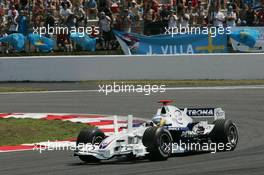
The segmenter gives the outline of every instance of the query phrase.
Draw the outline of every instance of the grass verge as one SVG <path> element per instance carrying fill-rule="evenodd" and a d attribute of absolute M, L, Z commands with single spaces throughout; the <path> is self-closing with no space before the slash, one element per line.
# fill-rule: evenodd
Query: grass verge
<path fill-rule="evenodd" d="M 110 80 L 104 80 L 100 81 L 93 81 L 97 84 L 113 84 L 114 82 L 117 84 L 122 84 L 120 83 L 129 84 L 150 84 L 172 86 L 227 86 L 246 85 L 264 85 L 264 80 L 116 80 L 118 81 Z M 85 81 L 81 83 L 92 83 L 92 81 Z"/>
<path fill-rule="evenodd" d="M 0 146 L 5 145 L 15 145 L 27 143 L 34 143 L 44 141 L 60 140 L 64 140 L 72 138 L 76 138 L 79 132 L 82 128 L 91 127 L 86 124 L 78 123 L 73 123 L 69 121 L 51 120 L 26 119 L 21 119 L 10 118 L 6 119 L 0 119 Z"/>
<path fill-rule="evenodd" d="M 45 91 L 48 89 L 43 88 L 39 88 L 23 87 L 0 87 L 0 92 L 26 92 L 41 91 Z"/>

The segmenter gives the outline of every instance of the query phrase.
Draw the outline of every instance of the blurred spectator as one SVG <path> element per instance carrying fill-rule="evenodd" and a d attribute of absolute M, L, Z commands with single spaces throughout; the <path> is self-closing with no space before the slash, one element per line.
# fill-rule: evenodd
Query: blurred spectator
<path fill-rule="evenodd" d="M 140 18 L 137 14 L 137 16 L 135 16 L 133 21 L 132 24 L 132 31 L 130 32 L 137 33 L 141 33 L 142 29 L 141 20 L 140 22 Z"/>
<path fill-rule="evenodd" d="M 131 13 L 132 17 L 138 16 L 139 14 L 140 8 L 136 1 L 134 0 L 131 2 L 131 5 L 129 9 L 130 11 L 130 15 Z"/>
<path fill-rule="evenodd" d="M 152 28 L 152 24 L 156 19 L 156 14 L 154 10 L 149 6 L 148 6 L 146 10 L 145 10 L 143 15 L 144 25 L 144 34 L 146 35 L 150 35 L 151 33 Z"/>
<path fill-rule="evenodd" d="M 171 12 L 168 18 L 168 28 L 173 29 L 178 27 L 178 22 L 177 24 L 178 18 L 175 11 L 171 10 Z"/>
<path fill-rule="evenodd" d="M 163 34 L 165 32 L 165 28 L 168 27 L 169 19 L 170 12 L 169 11 L 167 6 L 166 5 L 162 5 L 162 8 L 161 8 L 159 16 L 160 16 L 161 20 L 161 28 Z"/>
<path fill-rule="evenodd" d="M 139 33 L 137 32 L 140 31 L 140 26 L 141 28 L 140 21 L 140 7 L 137 3 L 136 0 L 132 0 L 131 3 L 131 4 L 129 8 L 129 14 L 131 21 L 131 32 L 135 33 Z"/>
<path fill-rule="evenodd" d="M 0 3 L 0 18 L 4 16 L 5 14 L 4 4 L 2 3 Z"/>
<path fill-rule="evenodd" d="M 160 12 L 160 16 L 162 20 L 167 21 L 168 21 L 168 16 L 171 14 L 166 5 L 162 5 Z"/>
<path fill-rule="evenodd" d="M 255 13 L 251 6 L 249 5 L 247 10 L 246 11 L 246 15 L 245 13 L 246 18 L 245 19 L 247 27 L 248 26 L 254 26 L 255 24 L 255 16 L 256 18 Z"/>
<path fill-rule="evenodd" d="M 100 12 L 104 11 L 106 14 L 106 15 L 110 15 L 106 12 L 106 8 L 107 10 L 111 8 L 111 1 L 109 0 L 98 0 L 97 5 L 98 7 L 98 11 Z"/>
<path fill-rule="evenodd" d="M 34 27 L 38 27 L 43 26 L 44 18 L 45 10 L 43 5 L 41 1 L 39 0 L 35 1 L 35 2 L 33 10 L 33 25 Z"/>
<path fill-rule="evenodd" d="M 262 5 L 261 9 L 258 11 L 257 16 L 257 22 L 258 26 L 264 26 L 264 5 Z"/>
<path fill-rule="evenodd" d="M 156 0 L 149 0 L 149 4 L 151 4 L 151 8 L 156 12 L 154 13 L 158 13 L 159 9 L 159 2 Z"/>
<path fill-rule="evenodd" d="M 189 27 L 190 17 L 190 15 L 187 11 L 186 13 L 185 9 L 183 5 L 182 8 L 180 8 L 178 13 L 179 17 L 179 26 L 186 28 Z"/>
<path fill-rule="evenodd" d="M 113 22 L 113 26 L 115 30 L 122 30 L 122 16 L 119 14 L 117 14 L 115 20 Z"/>
<path fill-rule="evenodd" d="M 122 31 L 127 32 L 131 32 L 131 26 L 132 22 L 131 18 L 129 14 L 129 12 L 126 8 L 126 10 L 124 10 L 124 14 L 122 18 L 122 29 L 121 27 Z"/>
<path fill-rule="evenodd" d="M 248 6 L 246 3 L 244 6 L 244 9 L 240 15 L 240 24 L 243 26 L 251 26 L 255 25 L 255 18 L 256 18 L 254 10 L 250 7 L 252 6 Z"/>
<path fill-rule="evenodd" d="M 66 52 L 71 50 L 70 43 L 69 35 L 64 33 L 62 29 L 59 33 L 58 35 L 57 33 L 57 46 L 59 51 Z"/>
<path fill-rule="evenodd" d="M 12 5 L 10 9 L 8 11 L 8 17 L 18 18 L 19 14 L 17 8 L 16 10 L 15 5 Z"/>
<path fill-rule="evenodd" d="M 0 53 L 5 54 L 9 53 L 8 52 L 8 44 L 4 43 L 1 43 L 0 41 Z M 7 36 L 7 33 L 5 31 L 5 26 L 4 26 L 2 21 L 1 20 L 0 18 L 0 38 L 3 37 Z"/>
<path fill-rule="evenodd" d="M 99 21 L 99 25 L 98 25 L 100 30 L 100 34 L 103 38 L 104 42 L 103 43 L 103 48 L 106 49 L 110 49 L 110 46 L 111 36 L 112 38 L 111 33 L 111 18 L 104 13 L 106 12 L 101 12 L 100 14 Z"/>
<path fill-rule="evenodd" d="M 6 18 L 4 16 L 0 16 L 0 29 L 3 29 L 6 25 Z"/>
<path fill-rule="evenodd" d="M 243 7 L 243 0 L 233 0 L 233 4 L 236 4 L 237 8 L 242 9 Z M 234 7 L 234 9 L 235 9 L 235 8 Z M 236 10 L 237 10 L 237 9 L 236 8 Z"/>
<path fill-rule="evenodd" d="M 111 12 L 116 14 L 119 13 L 120 13 L 120 1 L 116 2 L 113 2 L 111 5 Z"/>
<path fill-rule="evenodd" d="M 28 4 L 28 0 L 20 0 L 21 9 L 24 10 L 27 8 Z"/>
<path fill-rule="evenodd" d="M 193 6 L 194 8 L 199 4 L 197 3 L 201 0 L 191 0 L 192 8 Z M 190 1 L 190 0 L 189 0 L 189 1 Z"/>
<path fill-rule="evenodd" d="M 55 25 L 55 17 L 51 14 L 53 13 L 47 13 L 47 15 L 45 21 L 45 27 L 49 27 L 47 26 L 54 27 Z"/>
<path fill-rule="evenodd" d="M 60 11 L 60 16 L 63 24 L 64 23 L 66 22 L 68 17 L 73 14 L 73 13 L 69 7 L 68 9 L 68 5 L 63 5 Z"/>
<path fill-rule="evenodd" d="M 236 26 L 238 24 L 240 12 L 241 11 L 239 7 L 235 1 L 233 4 L 228 4 L 232 6 L 233 10 L 233 11 L 236 15 L 236 19 L 237 17 L 236 22 Z"/>
<path fill-rule="evenodd" d="M 246 18 L 247 18 L 248 5 L 246 3 L 243 7 L 243 8 L 239 14 L 238 24 L 242 26 L 246 26 L 247 24 Z"/>
<path fill-rule="evenodd" d="M 60 5 L 63 7 L 65 7 L 67 9 L 72 9 L 72 2 L 69 0 L 62 0 Z"/>
<path fill-rule="evenodd" d="M 66 25 L 69 29 L 70 32 L 70 29 L 76 27 L 76 19 L 74 14 L 70 14 L 67 19 L 66 21 Z"/>
<path fill-rule="evenodd" d="M 56 14 L 56 5 L 55 1 L 49 0 L 48 0 L 46 6 L 46 13 L 49 13 L 53 15 Z"/>
<path fill-rule="evenodd" d="M 44 27 L 45 25 L 46 29 L 50 28 L 49 32 L 48 30 L 47 32 L 51 35 L 50 36 L 46 35 L 49 37 L 53 37 L 53 34 L 54 30 L 53 32 L 52 27 L 55 27 L 55 17 L 51 14 L 53 13 L 47 13 L 45 20 Z"/>
<path fill-rule="evenodd" d="M 35 17 L 33 21 L 33 27 L 37 28 L 38 27 L 42 27 L 43 25 L 43 17 L 40 15 L 39 15 Z"/>
<path fill-rule="evenodd" d="M 197 18 L 196 22 L 198 25 L 202 25 L 205 17 L 206 15 L 204 7 L 201 5 L 201 1 L 199 0 L 198 3 L 197 7 L 196 8 Z"/>
<path fill-rule="evenodd" d="M 173 5 L 173 1 L 171 0 L 160 0 L 159 2 L 163 5 L 168 6 L 172 6 Z"/>
<path fill-rule="evenodd" d="M 28 31 L 28 21 L 27 16 L 28 16 L 26 11 L 22 10 L 21 9 L 20 14 L 18 20 L 18 33 L 23 33 L 21 34 L 27 35 Z"/>
<path fill-rule="evenodd" d="M 44 15 L 45 11 L 44 7 L 41 1 L 39 0 L 37 0 L 34 5 L 33 12 L 33 16 Z"/>
<path fill-rule="evenodd" d="M 88 21 L 89 18 L 90 19 L 95 19 L 97 15 L 97 4 L 95 0 L 86 0 L 83 2 L 86 15 Z"/>
<path fill-rule="evenodd" d="M 244 0 L 244 3 L 248 5 L 248 6 L 252 6 L 253 4 L 253 0 Z"/>
<path fill-rule="evenodd" d="M 74 14 L 76 18 L 76 27 L 83 26 L 82 24 L 84 24 L 86 20 L 85 17 L 85 13 L 83 9 L 83 6 L 81 5 L 77 7 L 75 7 L 74 12 Z"/>
<path fill-rule="evenodd" d="M 223 12 L 221 11 L 220 6 L 217 6 L 216 11 L 215 10 L 212 14 L 213 24 L 214 27 L 223 27 L 224 25 L 225 20 L 225 16 Z"/>
<path fill-rule="evenodd" d="M 220 3 L 221 9 L 226 9 L 227 5 L 227 0 L 220 0 Z"/>
<path fill-rule="evenodd" d="M 196 18 L 197 14 L 196 16 L 195 11 L 192 5 L 192 0 L 189 0 L 188 3 L 186 10 L 186 13 L 189 14 L 190 20 L 189 21 L 189 25 L 193 26 L 191 25 L 196 24 Z"/>
<path fill-rule="evenodd" d="M 12 5 L 10 10 L 8 12 L 8 34 L 17 33 L 18 31 L 18 20 L 19 14 L 17 10 L 16 10 L 14 5 Z"/>
<path fill-rule="evenodd" d="M 228 8 L 227 14 L 226 17 L 226 25 L 229 27 L 235 27 L 236 25 L 237 16 L 235 12 L 233 11 L 233 7 L 230 5 Z"/>

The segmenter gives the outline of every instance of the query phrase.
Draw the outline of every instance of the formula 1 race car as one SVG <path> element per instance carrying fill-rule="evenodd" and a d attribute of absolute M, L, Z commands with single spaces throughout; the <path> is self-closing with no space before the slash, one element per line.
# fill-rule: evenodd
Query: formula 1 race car
<path fill-rule="evenodd" d="M 151 121 L 146 122 L 137 128 L 133 128 L 133 116 L 128 116 L 127 128 L 119 132 L 118 129 L 117 116 L 114 117 L 114 134 L 107 136 L 97 128 L 90 128 L 84 129 L 79 133 L 76 144 L 76 150 L 74 151 L 74 155 L 79 157 L 82 161 L 89 162 L 97 162 L 101 160 L 106 160 L 120 156 L 126 156 L 129 158 L 144 157 L 154 161 L 168 159 L 171 155 L 175 153 L 196 152 L 205 151 L 214 153 L 218 151 L 233 151 L 236 147 L 238 140 L 238 131 L 236 125 L 229 119 L 225 119 L 225 112 L 220 108 L 188 108 L 180 109 L 169 104 L 172 100 L 161 100 L 162 107 L 158 109 Z"/>

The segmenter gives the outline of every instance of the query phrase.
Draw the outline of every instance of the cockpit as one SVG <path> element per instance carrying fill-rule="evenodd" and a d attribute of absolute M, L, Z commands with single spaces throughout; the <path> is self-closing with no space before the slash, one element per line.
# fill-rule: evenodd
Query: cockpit
<path fill-rule="evenodd" d="M 166 114 L 167 112 L 166 107 L 164 105 L 161 109 L 160 114 Z"/>
<path fill-rule="evenodd" d="M 192 122 L 192 118 L 186 115 L 186 110 L 183 111 L 176 107 L 176 106 L 169 105 L 167 104 L 171 102 L 170 100 L 162 100 L 163 106 L 160 107 L 157 111 L 157 112 L 152 119 L 152 122 L 157 125 L 158 125 L 163 122 L 164 122 L 165 125 L 168 125 L 174 127 L 185 127 L 190 123 Z"/>

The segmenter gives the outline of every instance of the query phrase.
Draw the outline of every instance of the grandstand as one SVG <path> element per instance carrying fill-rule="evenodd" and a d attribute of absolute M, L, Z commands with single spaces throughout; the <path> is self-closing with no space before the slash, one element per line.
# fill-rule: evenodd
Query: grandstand
<path fill-rule="evenodd" d="M 138 33 L 148 35 L 163 34 L 165 27 L 182 25 L 189 26 L 232 26 L 264 26 L 264 16 L 263 1 L 237 0 L 229 1 L 225 0 L 134 0 L 43 0 L 0 0 L 0 38 L 15 33 L 21 33 L 26 36 L 34 31 L 34 27 L 60 26 L 69 28 L 72 27 L 92 27 L 89 37 L 96 38 L 96 50 L 110 50 L 117 49 L 117 43 L 111 30 L 115 29 L 126 32 Z M 83 50 L 80 46 L 72 41 L 69 34 L 58 34 L 46 34 L 45 36 L 56 41 L 55 51 L 69 52 Z M 1 53 L 14 52 L 16 51 L 7 44 L 1 42 Z M 36 48 L 29 43 L 26 44 L 26 52 L 33 52 L 40 51 Z M 99 32 L 94 31 L 98 27 Z"/>

